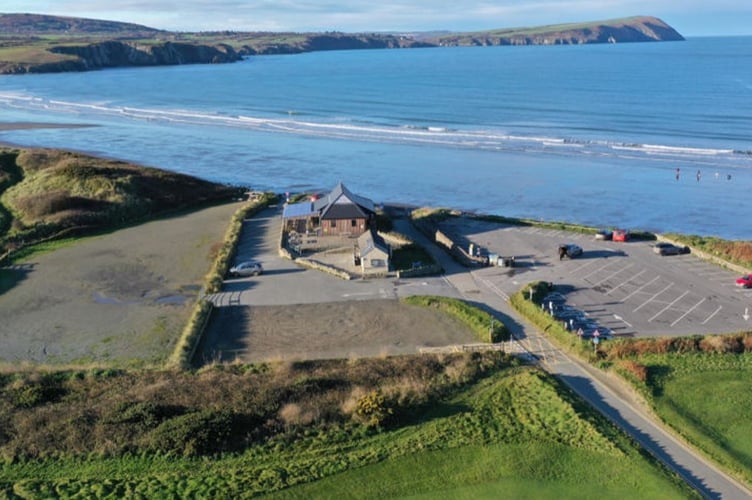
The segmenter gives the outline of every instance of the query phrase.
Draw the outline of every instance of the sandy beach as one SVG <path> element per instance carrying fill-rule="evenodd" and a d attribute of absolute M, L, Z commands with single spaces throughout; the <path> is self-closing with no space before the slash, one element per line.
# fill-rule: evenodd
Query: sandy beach
<path fill-rule="evenodd" d="M 92 127 L 96 125 L 84 124 L 49 123 L 43 122 L 0 122 L 0 131 L 33 129 L 54 128 L 79 128 Z"/>
<path fill-rule="evenodd" d="M 86 124 L 64 123 L 32 122 L 0 122 L 0 146 L 9 147 L 25 147 L 25 145 L 20 143 L 8 141 L 3 139 L 2 134 L 3 131 L 45 129 L 51 129 L 82 128 L 95 127 L 98 125 Z"/>

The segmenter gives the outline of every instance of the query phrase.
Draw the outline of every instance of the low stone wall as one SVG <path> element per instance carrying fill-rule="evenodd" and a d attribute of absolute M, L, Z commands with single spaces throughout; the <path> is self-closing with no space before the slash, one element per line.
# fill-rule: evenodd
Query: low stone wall
<path fill-rule="evenodd" d="M 443 269 L 440 265 L 436 264 L 426 266 L 421 266 L 413 269 L 397 271 L 397 278 L 407 278 L 423 276 L 434 276 L 442 273 Z"/>
<path fill-rule="evenodd" d="M 723 259 L 698 249 L 694 247 L 690 247 L 691 253 L 696 256 L 720 266 L 734 271 L 740 274 L 751 274 L 752 272 L 750 269 L 740 265 L 729 262 Z M 673 240 L 659 234 L 656 234 L 657 241 L 670 243 L 679 246 L 684 246 L 684 244 Z"/>
<path fill-rule="evenodd" d="M 345 271 L 318 261 L 306 258 L 300 257 L 293 260 L 296 261 L 295 262 L 309 268 L 325 272 L 346 280 L 352 279 L 351 275 Z"/>

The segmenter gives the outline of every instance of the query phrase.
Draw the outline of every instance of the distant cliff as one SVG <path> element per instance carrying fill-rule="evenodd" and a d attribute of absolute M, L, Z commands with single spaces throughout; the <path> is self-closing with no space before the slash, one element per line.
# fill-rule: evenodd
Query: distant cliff
<path fill-rule="evenodd" d="M 238 61 L 243 57 L 228 45 L 213 46 L 167 42 L 148 45 L 122 41 L 105 41 L 81 45 L 61 45 L 50 48 L 49 52 L 70 56 L 59 61 L 34 64 L 4 64 L 0 62 L 0 73 L 32 73 L 74 71 L 83 71 L 106 68 L 136 66 L 172 65 L 204 63 L 224 63 Z"/>
<path fill-rule="evenodd" d="M 604 21 L 525 28 L 505 29 L 468 33 L 416 33 L 408 34 L 368 33 L 351 34 L 335 32 L 311 33 L 235 32 L 231 31 L 192 33 L 179 33 L 157 30 L 140 25 L 76 18 L 30 14 L 0 14 L 0 74 L 82 71 L 116 67 L 235 62 L 246 56 L 336 50 L 410 48 L 421 47 L 509 45 L 539 45 L 613 43 L 684 40 L 682 36 L 662 20 L 646 16 Z"/>
<path fill-rule="evenodd" d="M 646 16 L 637 16 L 628 18 L 596 22 L 498 30 L 470 33 L 455 33 L 432 38 L 426 40 L 441 46 L 477 46 L 500 45 L 550 45 L 573 44 L 618 43 L 667 41 L 679 41 L 684 40 L 683 36 L 667 24 L 658 18 Z"/>

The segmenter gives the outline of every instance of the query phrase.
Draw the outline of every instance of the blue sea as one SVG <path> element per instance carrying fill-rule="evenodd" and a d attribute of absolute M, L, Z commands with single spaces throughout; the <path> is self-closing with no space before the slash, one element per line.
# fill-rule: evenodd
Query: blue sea
<path fill-rule="evenodd" d="M 207 179 L 278 192 L 329 190 L 340 180 L 353 191 L 376 201 L 448 207 L 483 213 L 655 231 L 712 235 L 730 239 L 752 239 L 752 219 L 748 205 L 752 188 L 752 37 L 694 38 L 681 42 L 570 46 L 482 47 L 318 52 L 296 55 L 255 56 L 234 64 L 101 70 L 93 72 L 0 77 L 0 120 L 88 124 L 95 127 L 0 131 L 0 142 L 73 149 L 196 175 Z"/>

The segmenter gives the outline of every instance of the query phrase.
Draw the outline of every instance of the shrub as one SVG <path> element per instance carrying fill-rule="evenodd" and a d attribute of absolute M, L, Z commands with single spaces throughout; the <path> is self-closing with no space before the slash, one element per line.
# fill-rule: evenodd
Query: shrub
<path fill-rule="evenodd" d="M 134 402 L 128 401 L 117 404 L 113 410 L 110 416 L 104 419 L 105 423 L 120 424 L 127 424 L 132 425 L 142 430 L 154 428 L 162 422 L 167 419 L 183 413 L 183 409 L 177 406 L 161 405 L 151 401 L 142 401 Z"/>
<path fill-rule="evenodd" d="M 381 427 L 392 414 L 394 410 L 386 405 L 386 400 L 383 394 L 378 390 L 373 390 L 360 397 L 357 401 L 354 414 L 360 422 L 369 427 Z"/>
<path fill-rule="evenodd" d="M 64 394 L 65 390 L 52 380 L 44 377 L 41 381 L 32 381 L 24 383 L 17 387 L 11 388 L 9 391 L 12 403 L 17 407 L 22 408 L 31 408 L 40 405 L 56 401 Z"/>
<path fill-rule="evenodd" d="M 648 371 L 646 366 L 636 361 L 632 360 L 623 360 L 618 365 L 620 369 L 628 374 L 638 381 L 644 383 L 647 381 Z"/>
<path fill-rule="evenodd" d="M 215 410 L 209 409 L 174 417 L 162 423 L 147 436 L 147 447 L 154 451 L 180 454 L 186 456 L 196 456 L 214 453 L 223 449 L 232 433 L 233 414 L 226 410 Z"/>

